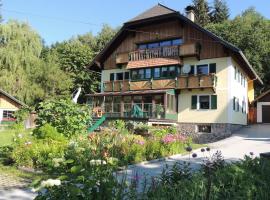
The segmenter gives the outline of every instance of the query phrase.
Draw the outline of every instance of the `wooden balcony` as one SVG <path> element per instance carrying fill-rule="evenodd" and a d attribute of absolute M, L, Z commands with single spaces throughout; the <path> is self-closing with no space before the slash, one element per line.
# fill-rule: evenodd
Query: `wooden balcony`
<path fill-rule="evenodd" d="M 181 76 L 177 78 L 176 83 L 176 88 L 179 89 L 197 89 L 202 88 L 200 89 L 207 88 L 215 88 L 216 86 L 217 79 L 215 75 L 213 74 L 209 74 L 211 75 L 201 75 L 185 76 Z"/>
<path fill-rule="evenodd" d="M 165 46 L 167 47 L 162 47 L 150 49 L 137 50 L 129 53 L 129 61 L 134 61 L 150 59 L 157 58 L 171 57 L 175 57 L 179 56 L 179 46 Z"/>
<path fill-rule="evenodd" d="M 120 53 L 116 54 L 116 64 L 122 64 L 127 63 L 130 61 L 138 61 L 150 59 L 159 58 L 168 58 L 185 57 L 189 57 L 194 56 L 198 57 L 200 53 L 200 45 L 197 43 L 190 43 L 186 44 L 183 44 L 179 46 L 168 46 L 156 48 L 138 50 L 130 52 Z"/>
<path fill-rule="evenodd" d="M 215 74 L 210 74 L 208 75 L 184 75 L 180 76 L 175 79 L 163 79 L 153 80 L 131 81 L 112 81 L 104 82 L 104 91 L 107 92 L 114 92 L 135 91 L 143 90 L 160 89 L 203 89 L 210 88 L 215 89 L 217 83 L 217 79 Z"/>
<path fill-rule="evenodd" d="M 180 57 L 186 57 L 195 56 L 199 56 L 200 52 L 200 45 L 197 43 L 187 43 L 189 44 L 184 44 L 179 47 Z"/>

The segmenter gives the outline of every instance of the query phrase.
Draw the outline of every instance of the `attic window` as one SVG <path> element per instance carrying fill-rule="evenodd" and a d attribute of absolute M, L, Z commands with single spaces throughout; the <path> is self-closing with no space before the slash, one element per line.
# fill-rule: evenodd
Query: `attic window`
<path fill-rule="evenodd" d="M 157 42 L 146 43 L 142 44 L 138 44 L 138 49 L 148 49 L 161 47 L 168 46 L 172 46 L 181 45 L 183 43 L 183 39 L 179 38 L 175 38 L 177 39 L 164 40 Z"/>

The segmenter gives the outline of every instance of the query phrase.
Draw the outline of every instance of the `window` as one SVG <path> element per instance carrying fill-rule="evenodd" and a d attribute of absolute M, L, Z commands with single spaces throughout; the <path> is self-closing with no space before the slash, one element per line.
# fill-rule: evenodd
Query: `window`
<path fill-rule="evenodd" d="M 171 46 L 172 42 L 170 41 L 162 41 L 161 43 L 160 41 L 160 46 Z"/>
<path fill-rule="evenodd" d="M 114 73 L 111 73 L 110 76 L 110 81 L 114 81 Z"/>
<path fill-rule="evenodd" d="M 4 110 L 3 113 L 3 118 L 10 119 L 14 119 L 14 115 L 13 117 L 14 111 L 12 111 Z"/>
<path fill-rule="evenodd" d="M 234 68 L 234 75 L 236 81 L 237 79 L 237 70 L 235 66 Z"/>
<path fill-rule="evenodd" d="M 145 77 L 146 79 L 150 79 L 151 77 L 151 69 L 145 69 Z"/>
<path fill-rule="evenodd" d="M 175 77 L 176 75 L 176 73 L 175 66 L 170 66 L 169 68 L 169 72 L 168 73 L 169 77 Z"/>
<path fill-rule="evenodd" d="M 139 79 L 144 79 L 144 69 L 140 69 L 138 75 Z"/>
<path fill-rule="evenodd" d="M 160 68 L 154 68 L 154 78 L 159 78 L 160 76 Z"/>
<path fill-rule="evenodd" d="M 211 126 L 209 125 L 198 125 L 198 132 L 205 133 L 211 133 Z"/>
<path fill-rule="evenodd" d="M 125 72 L 124 75 L 124 80 L 129 80 L 130 76 L 129 77 L 129 72 Z"/>
<path fill-rule="evenodd" d="M 175 39 L 167 40 L 157 42 L 153 42 L 149 43 L 139 44 L 137 45 L 138 49 L 148 49 L 161 47 L 168 46 L 172 46 L 181 45 L 183 42 L 183 40 L 179 38 Z"/>
<path fill-rule="evenodd" d="M 117 73 L 116 76 L 116 80 L 123 80 L 123 73 L 121 72 L 122 73 Z"/>
<path fill-rule="evenodd" d="M 197 74 L 208 74 L 209 73 L 208 68 L 209 70 L 208 65 L 197 65 Z"/>
<path fill-rule="evenodd" d="M 162 67 L 161 70 L 161 77 L 167 77 L 168 75 L 168 71 L 167 67 Z"/>
<path fill-rule="evenodd" d="M 238 82 L 240 82 L 240 71 L 238 69 Z"/>
<path fill-rule="evenodd" d="M 149 45 L 148 43 L 148 48 L 151 49 L 151 48 L 155 48 L 159 47 L 159 43 L 150 43 Z"/>
<path fill-rule="evenodd" d="M 239 99 L 236 97 L 234 97 L 233 100 L 233 110 L 237 112 L 239 112 L 240 107 L 239 103 Z"/>
<path fill-rule="evenodd" d="M 175 39 L 173 40 L 172 41 L 172 45 L 180 45 L 184 42 L 183 41 L 182 39 Z"/>
<path fill-rule="evenodd" d="M 191 109 L 198 110 L 202 110 L 213 109 L 211 110 L 217 109 L 217 95 L 193 95 L 191 98 Z"/>
<path fill-rule="evenodd" d="M 238 113 L 240 109 L 240 105 L 238 97 L 237 100 L 237 105 L 236 110 Z"/>
<path fill-rule="evenodd" d="M 241 72 L 240 74 L 240 82 L 242 86 L 243 84 L 243 76 Z"/>
<path fill-rule="evenodd" d="M 138 44 L 138 49 L 147 49 L 147 44 L 140 44 L 139 46 Z"/>
<path fill-rule="evenodd" d="M 210 107 L 210 100 L 209 96 L 199 96 L 199 109 L 209 109 Z"/>
<path fill-rule="evenodd" d="M 133 70 L 132 73 L 131 78 L 132 76 L 132 80 L 134 80 L 139 79 L 138 70 Z"/>

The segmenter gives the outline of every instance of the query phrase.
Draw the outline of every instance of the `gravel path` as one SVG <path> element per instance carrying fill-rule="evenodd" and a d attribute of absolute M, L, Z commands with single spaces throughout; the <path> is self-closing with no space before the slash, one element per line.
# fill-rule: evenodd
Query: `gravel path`
<path fill-rule="evenodd" d="M 34 199 L 36 195 L 28 189 L 26 189 L 29 182 L 26 180 L 15 178 L 9 175 L 4 174 L 0 174 L 0 200 L 30 200 Z"/>

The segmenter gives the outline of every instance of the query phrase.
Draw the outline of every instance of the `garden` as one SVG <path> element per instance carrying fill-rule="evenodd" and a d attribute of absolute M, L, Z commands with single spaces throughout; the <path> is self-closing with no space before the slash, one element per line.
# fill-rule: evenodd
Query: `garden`
<path fill-rule="evenodd" d="M 210 148 L 202 148 L 200 144 L 195 144 L 189 136 L 179 133 L 175 127 L 150 127 L 143 123 L 129 122 L 118 120 L 110 122 L 107 128 L 103 128 L 98 132 L 88 133 L 87 129 L 91 124 L 91 118 L 90 109 L 85 106 L 74 104 L 68 100 L 50 100 L 39 104 L 38 110 L 37 127 L 33 130 L 24 130 L 22 124 L 24 113 L 17 117 L 17 122 L 4 133 L 12 132 L 12 139 L 8 136 L 8 142 L 0 147 L 1 163 L 2 167 L 30 169 L 36 172 L 40 171 L 39 176 L 34 176 L 31 185 L 39 195 L 35 199 L 168 199 L 267 199 L 270 194 L 270 167 L 268 161 L 250 156 L 239 162 L 231 164 L 225 162 L 220 152 L 211 152 Z M 144 161 L 162 158 L 176 154 L 190 154 L 191 160 L 198 155 L 191 150 L 201 148 L 201 153 L 206 156 L 199 171 L 193 171 L 189 163 L 178 163 L 171 168 L 165 169 L 161 175 L 151 180 L 151 184 L 144 185 L 143 190 L 138 187 L 138 176 L 129 180 L 124 176 L 118 177 L 118 172 L 123 171 L 126 166 Z"/>

